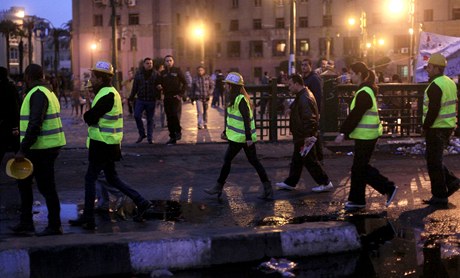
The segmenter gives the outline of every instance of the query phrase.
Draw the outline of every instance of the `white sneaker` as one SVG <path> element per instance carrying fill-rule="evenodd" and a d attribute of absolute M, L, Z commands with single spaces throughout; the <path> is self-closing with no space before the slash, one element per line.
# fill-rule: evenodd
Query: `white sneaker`
<path fill-rule="evenodd" d="M 312 188 L 312 191 L 315 192 L 328 192 L 332 190 L 334 188 L 332 182 L 328 182 L 330 183 L 326 185 L 320 185 Z"/>
<path fill-rule="evenodd" d="M 281 189 L 287 190 L 291 190 L 289 191 L 295 190 L 295 187 L 289 185 L 283 182 L 279 182 L 275 184 L 278 190 L 283 190 Z"/>

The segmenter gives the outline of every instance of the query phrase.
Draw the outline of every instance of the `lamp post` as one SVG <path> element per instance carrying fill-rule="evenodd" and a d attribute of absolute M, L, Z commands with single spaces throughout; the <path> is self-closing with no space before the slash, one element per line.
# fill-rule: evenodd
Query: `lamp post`
<path fill-rule="evenodd" d="M 409 33 L 410 37 L 409 48 L 408 71 L 408 82 L 412 82 L 413 71 L 413 67 L 412 63 L 413 59 L 414 37 L 414 20 L 415 4 L 415 0 L 410 0 L 409 10 L 410 24 Z"/>
<path fill-rule="evenodd" d="M 118 53 L 116 33 L 117 24 L 116 15 L 116 6 L 118 1 L 114 0 L 110 0 L 111 8 L 111 21 L 112 27 L 111 31 L 112 35 L 112 64 L 114 72 L 113 81 L 113 85 L 118 91 L 118 76 L 117 78 L 118 72 L 117 62 L 118 58 Z"/>
<path fill-rule="evenodd" d="M 365 51 L 366 53 L 367 34 L 367 24 L 366 13 L 365 11 L 361 11 L 360 21 L 361 35 L 360 50 L 362 60 L 366 56 Z"/>
<path fill-rule="evenodd" d="M 194 33 L 196 37 L 198 37 L 200 40 L 200 65 L 203 66 L 204 66 L 205 53 L 204 38 L 205 33 L 204 31 L 203 24 L 199 24 L 201 25 L 199 26 L 194 29 Z"/>
<path fill-rule="evenodd" d="M 296 38 L 296 0 L 291 0 L 290 19 L 290 32 L 289 30 L 290 47 L 289 64 L 288 71 L 289 75 L 294 74 L 296 70 L 295 68 L 295 64 Z"/>

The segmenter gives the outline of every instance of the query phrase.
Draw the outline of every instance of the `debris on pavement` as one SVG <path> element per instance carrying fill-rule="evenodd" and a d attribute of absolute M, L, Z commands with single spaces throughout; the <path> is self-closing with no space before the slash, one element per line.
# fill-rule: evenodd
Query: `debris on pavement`
<path fill-rule="evenodd" d="M 259 265 L 258 269 L 268 274 L 277 272 L 281 274 L 283 278 L 284 277 L 295 277 L 295 274 L 291 272 L 294 270 L 297 265 L 297 263 L 288 260 L 283 258 L 279 259 L 271 258 L 268 262 L 264 262 Z"/>

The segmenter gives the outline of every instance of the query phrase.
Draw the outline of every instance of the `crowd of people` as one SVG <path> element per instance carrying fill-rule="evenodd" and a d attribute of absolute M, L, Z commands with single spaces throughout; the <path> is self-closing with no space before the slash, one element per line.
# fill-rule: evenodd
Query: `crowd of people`
<path fill-rule="evenodd" d="M 86 108 L 79 111 L 83 120 L 88 126 L 88 167 L 84 180 L 85 201 L 83 214 L 77 218 L 69 221 L 70 225 L 89 230 L 96 229 L 94 202 L 97 194 L 97 181 L 102 178 L 111 191 L 131 198 L 138 208 L 133 221 L 144 221 L 144 214 L 153 206 L 149 201 L 118 176 L 115 163 L 121 159 L 121 143 L 123 136 L 123 106 L 128 105 L 129 114 L 133 113 L 139 137 L 135 143 L 140 143 L 145 139 L 153 145 L 154 115 L 159 102 L 164 113 L 169 134 L 167 145 L 174 145 L 182 138 L 181 116 L 182 102 L 188 98 L 196 105 L 198 129 L 207 129 L 209 103 L 212 98 L 211 107 L 225 106 L 225 128 L 221 136 L 229 141 L 221 169 L 214 187 L 204 189 L 205 194 L 216 195 L 220 199 L 235 156 L 243 149 L 250 164 L 254 167 L 261 181 L 263 192 L 260 198 L 269 201 L 275 199 L 271 182 L 257 155 L 255 145 L 257 139 L 254 117 L 254 108 L 246 91 L 243 76 L 237 72 L 230 72 L 224 76 L 219 69 L 211 77 L 203 66 L 197 66 L 195 76 L 190 78 L 175 65 L 173 56 L 167 54 L 162 65 L 155 65 L 153 59 L 146 57 L 138 73 L 130 72 L 129 78 L 123 82 L 121 93 L 111 84 L 114 73 L 112 64 L 99 60 L 91 69 L 89 78 L 78 91 L 89 91 L 84 104 Z M 33 174 L 25 179 L 18 179 L 21 207 L 19 223 L 9 229 L 18 234 L 35 232 L 32 214 L 32 180 L 35 179 L 39 191 L 45 199 L 48 211 L 48 225 L 43 231 L 37 232 L 36 236 L 61 235 L 60 203 L 54 177 L 54 163 L 66 141 L 60 114 L 60 97 L 50 80 L 45 80 L 42 67 L 32 63 L 26 68 L 24 77 L 25 85 L 22 98 L 8 77 L 7 69 L 0 67 L 0 92 L 4 100 L 0 109 L 1 159 L 9 149 L 15 152 L 15 161 L 29 160 L 34 164 Z M 345 209 L 360 209 L 366 207 L 365 192 L 366 184 L 385 196 L 385 205 L 389 206 L 397 193 L 398 187 L 369 163 L 378 138 L 383 134 L 378 105 L 378 88 L 376 74 L 361 61 L 350 65 L 348 81 L 358 85 L 350 106 L 350 112 L 343 124 L 335 141 L 340 144 L 344 139 L 354 140 L 355 144 L 353 163 L 351 170 L 351 186 Z M 287 75 L 280 71 L 277 82 L 286 85 L 294 99 L 289 108 L 290 118 L 289 126 L 293 142 L 293 149 L 288 178 L 274 185 L 280 190 L 295 190 L 304 166 L 317 184 L 311 190 L 317 193 L 334 191 L 332 181 L 324 168 L 319 122 L 323 90 L 320 75 L 328 70 L 327 59 L 318 69 L 314 70 L 310 59 L 303 59 L 300 74 Z M 424 97 L 422 125 L 427 147 L 426 155 L 427 167 L 431 182 L 432 198 L 423 201 L 429 205 L 446 205 L 449 197 L 460 188 L 460 181 L 443 163 L 443 151 L 456 125 L 457 107 L 457 92 L 455 83 L 443 73 L 448 61 L 440 54 L 433 54 L 428 61 L 426 69 L 430 78 Z M 269 79 L 267 72 L 263 78 Z M 147 124 L 144 128 L 143 116 Z"/>

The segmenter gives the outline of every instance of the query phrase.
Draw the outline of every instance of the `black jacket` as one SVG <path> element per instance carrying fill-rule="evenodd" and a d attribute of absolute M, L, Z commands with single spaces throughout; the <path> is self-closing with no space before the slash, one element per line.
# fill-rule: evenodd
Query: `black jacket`
<path fill-rule="evenodd" d="M 306 138 L 312 136 L 317 136 L 318 127 L 319 121 L 319 115 L 316 101 L 314 96 L 311 91 L 306 88 L 304 88 L 296 94 L 296 98 L 290 107 L 291 110 L 290 115 L 290 130 L 293 136 L 294 142 L 302 141 Z"/>
<path fill-rule="evenodd" d="M 139 100 L 148 101 L 154 101 L 160 98 L 160 94 L 157 92 L 155 84 L 158 75 L 155 70 L 147 71 L 143 69 L 136 74 L 134 78 L 132 90 L 129 99 L 131 101 L 135 100 L 136 95 Z"/>
<path fill-rule="evenodd" d="M 184 75 L 180 69 L 176 67 L 170 67 L 172 68 L 167 68 L 160 72 L 160 74 L 157 79 L 155 83 L 157 84 L 161 84 L 163 88 L 164 98 L 170 98 L 178 95 L 182 97 L 188 89 L 187 82 Z"/>

